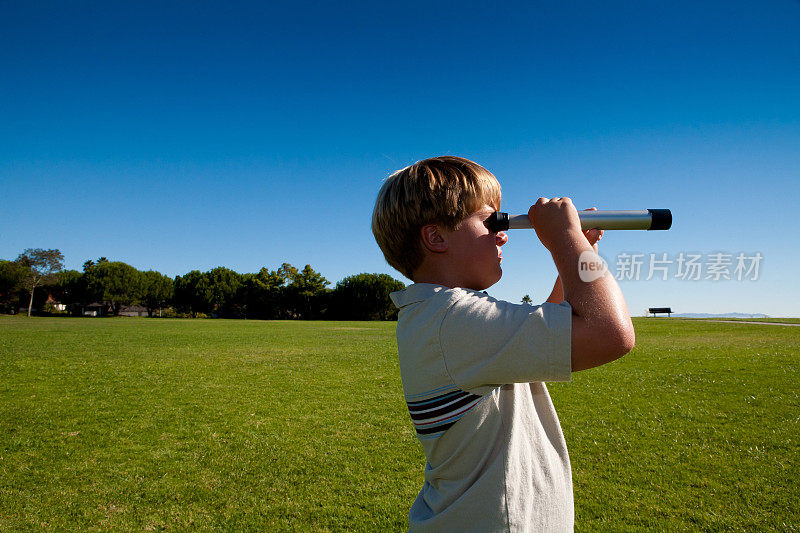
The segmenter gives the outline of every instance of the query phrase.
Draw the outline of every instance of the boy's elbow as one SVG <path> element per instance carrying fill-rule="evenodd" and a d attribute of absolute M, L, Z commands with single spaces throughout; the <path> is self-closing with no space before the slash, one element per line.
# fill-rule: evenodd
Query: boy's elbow
<path fill-rule="evenodd" d="M 614 329 L 608 332 L 603 343 L 604 354 L 600 356 L 600 364 L 604 364 L 620 358 L 632 351 L 635 346 L 635 333 L 632 326 L 628 327 L 623 326 Z"/>
<path fill-rule="evenodd" d="M 578 327 L 577 331 L 573 331 L 573 340 L 572 355 L 573 371 L 583 370 L 602 365 L 620 358 L 631 351 L 635 345 L 635 332 L 630 319 L 612 324 L 605 323 L 604 327 L 597 327 L 589 329 Z"/>
<path fill-rule="evenodd" d="M 620 358 L 621 357 L 632 351 L 635 346 L 635 332 L 632 323 L 619 328 L 617 332 L 610 348 L 615 349 L 616 355 L 614 359 Z"/>
<path fill-rule="evenodd" d="M 607 322 L 606 332 L 603 336 L 606 340 L 606 345 L 607 349 L 616 355 L 615 359 L 623 356 L 631 351 L 635 345 L 635 331 L 630 317 L 625 316 Z"/>

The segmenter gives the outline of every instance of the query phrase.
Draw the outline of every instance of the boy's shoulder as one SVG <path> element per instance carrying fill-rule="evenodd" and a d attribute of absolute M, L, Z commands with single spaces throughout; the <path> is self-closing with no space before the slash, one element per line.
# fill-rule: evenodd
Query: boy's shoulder
<path fill-rule="evenodd" d="M 393 302 L 400 310 L 400 320 L 411 311 L 415 314 L 422 313 L 432 315 L 440 315 L 440 319 L 445 315 L 452 315 L 452 310 L 457 307 L 475 310 L 482 308 L 499 306 L 514 305 L 494 298 L 483 292 L 457 287 L 452 288 L 441 285 L 425 283 L 415 283 L 402 290 L 391 293 L 390 297 Z"/>
<path fill-rule="evenodd" d="M 423 302 L 437 296 L 441 299 L 448 299 L 464 289 L 454 288 L 450 288 L 442 285 L 426 283 L 415 283 L 402 290 L 390 293 L 390 298 L 397 307 L 401 309 L 410 305 Z"/>
<path fill-rule="evenodd" d="M 426 330 L 431 334 L 441 335 L 447 332 L 460 335 L 480 333 L 485 327 L 503 325 L 504 329 L 517 327 L 527 320 L 532 312 L 536 312 L 536 307 L 526 304 L 516 304 L 489 296 L 486 292 L 457 287 L 453 288 L 440 285 L 424 283 L 415 283 L 403 290 L 391 293 L 390 297 L 399 309 L 398 328 L 405 330 Z"/>
<path fill-rule="evenodd" d="M 396 307 L 402 310 L 415 304 L 425 303 L 427 307 L 438 308 L 442 306 L 451 306 L 458 302 L 460 307 L 464 306 L 473 307 L 502 308 L 527 312 L 532 311 L 535 307 L 528 304 L 516 304 L 492 297 L 487 292 L 457 287 L 449 287 L 437 284 L 423 283 L 415 283 L 402 290 L 390 293 L 390 297 Z"/>
<path fill-rule="evenodd" d="M 453 336 L 463 339 L 479 339 L 495 338 L 501 341 L 515 335 L 522 330 L 550 335 L 556 332 L 562 336 L 571 337 L 571 307 L 568 302 L 552 303 L 548 302 L 538 305 L 523 303 L 518 304 L 495 298 L 482 291 L 424 283 L 416 283 L 403 290 L 391 293 L 390 297 L 399 309 L 398 322 L 398 336 L 403 332 L 424 330 L 429 335 L 436 335 L 442 338 Z"/>
<path fill-rule="evenodd" d="M 474 295 L 479 298 L 486 298 L 495 301 L 497 301 L 486 293 L 458 287 L 451 288 L 442 285 L 427 283 L 414 283 L 404 289 L 390 293 L 390 297 L 394 303 L 399 309 L 415 303 L 420 303 L 435 297 L 439 300 L 457 300 L 470 295 Z"/>

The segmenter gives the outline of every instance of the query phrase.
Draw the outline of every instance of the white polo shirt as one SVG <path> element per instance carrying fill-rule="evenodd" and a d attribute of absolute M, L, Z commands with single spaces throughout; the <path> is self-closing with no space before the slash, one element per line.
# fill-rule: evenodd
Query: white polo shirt
<path fill-rule="evenodd" d="M 572 531 L 574 520 L 571 470 L 566 445 L 554 407 L 543 381 L 569 381 L 571 376 L 571 307 L 567 304 L 519 305 L 495 299 L 477 291 L 429 284 L 415 284 L 390 296 L 399 309 L 397 338 L 403 389 L 410 414 L 427 459 L 424 484 L 409 513 L 410 531 Z"/>

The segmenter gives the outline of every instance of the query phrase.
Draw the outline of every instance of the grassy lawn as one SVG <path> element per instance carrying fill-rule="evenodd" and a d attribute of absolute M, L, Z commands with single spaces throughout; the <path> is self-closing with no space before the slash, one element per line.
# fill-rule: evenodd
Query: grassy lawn
<path fill-rule="evenodd" d="M 290 322 L 142 319 L 91 319 L 0 317 L 0 530 L 162 529 L 211 528 L 228 529 L 392 531 L 405 529 L 408 509 L 420 486 L 424 461 L 403 403 L 392 323 Z M 800 468 L 800 328 L 643 319 L 636 319 L 637 348 L 616 363 L 573 375 L 573 383 L 549 386 L 562 422 L 573 465 L 577 531 L 676 530 L 800 530 Z"/>

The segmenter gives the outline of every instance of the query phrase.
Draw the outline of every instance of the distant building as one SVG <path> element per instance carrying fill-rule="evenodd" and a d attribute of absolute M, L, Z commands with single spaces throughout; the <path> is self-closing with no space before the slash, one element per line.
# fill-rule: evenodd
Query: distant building
<path fill-rule="evenodd" d="M 83 315 L 86 316 L 94 316 L 92 317 L 103 316 L 105 313 L 106 307 L 104 304 L 97 302 L 88 305 L 83 308 Z"/>
<path fill-rule="evenodd" d="M 137 317 L 148 316 L 147 308 L 143 306 L 139 305 L 132 305 L 130 306 L 121 306 L 119 316 Z"/>
<path fill-rule="evenodd" d="M 49 294 L 45 305 L 45 309 L 47 309 L 49 305 L 52 309 L 63 312 L 67 310 L 67 306 L 64 304 L 57 301 L 53 298 L 52 294 Z"/>

